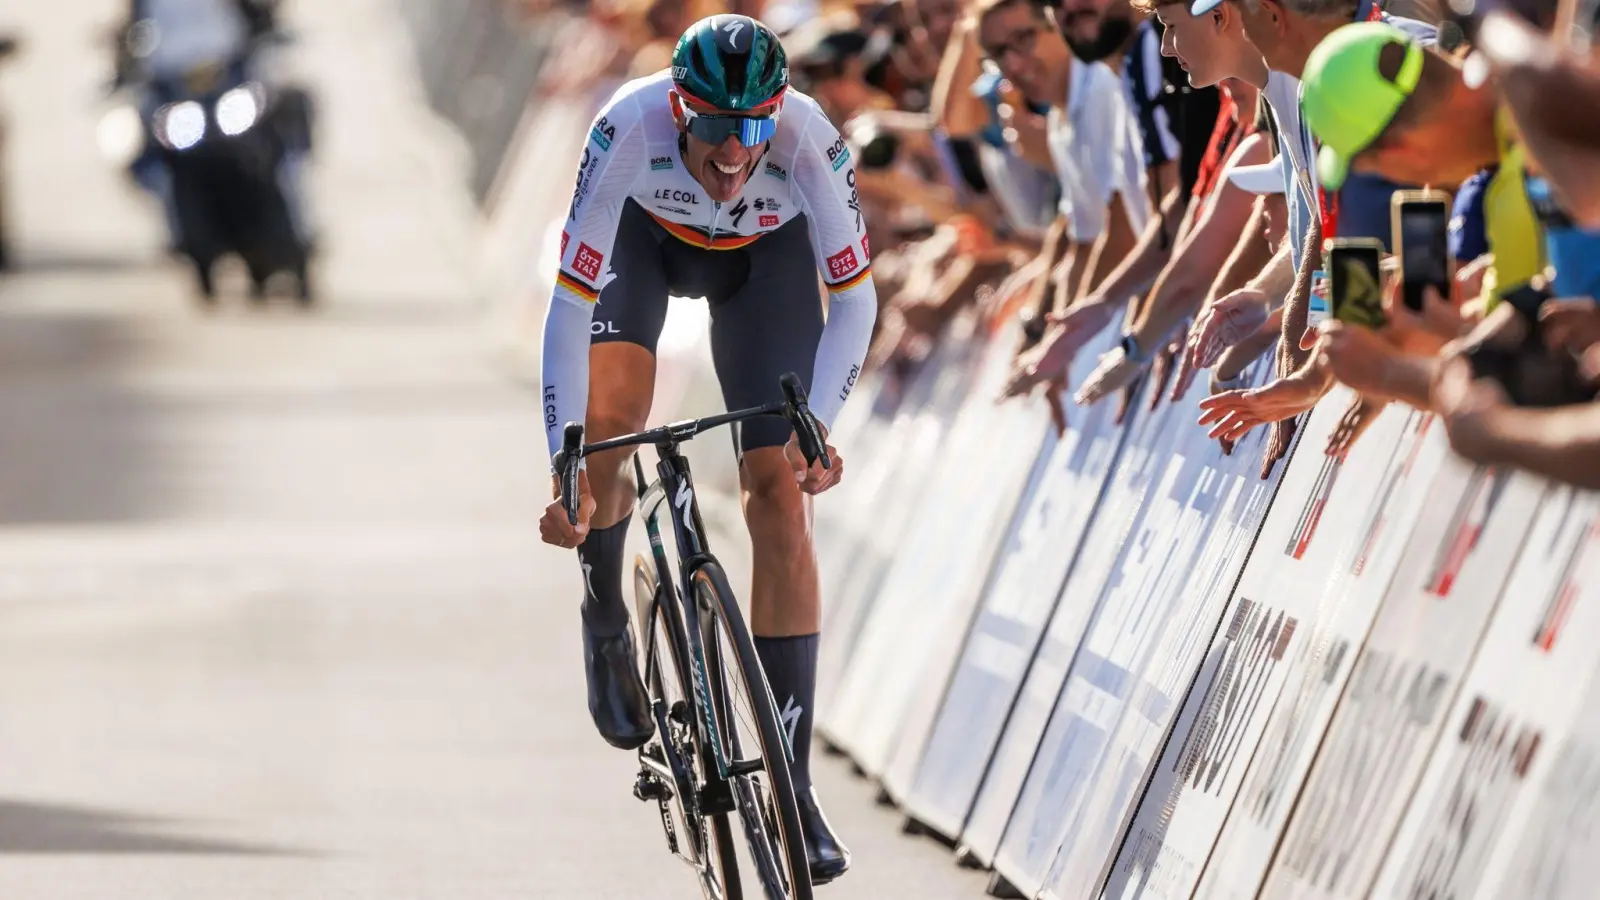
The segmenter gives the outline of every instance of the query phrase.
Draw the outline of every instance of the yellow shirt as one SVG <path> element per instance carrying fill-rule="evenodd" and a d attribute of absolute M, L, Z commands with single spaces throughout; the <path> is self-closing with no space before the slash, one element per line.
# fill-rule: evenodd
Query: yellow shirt
<path fill-rule="evenodd" d="M 1526 193 L 1525 174 L 1528 164 L 1514 124 L 1508 110 L 1502 106 L 1495 116 L 1496 141 L 1499 147 L 1499 167 L 1485 189 L 1484 210 L 1486 240 L 1495 260 L 1484 280 L 1489 309 L 1494 308 L 1506 293 L 1524 285 L 1545 268 L 1543 236 Z"/>

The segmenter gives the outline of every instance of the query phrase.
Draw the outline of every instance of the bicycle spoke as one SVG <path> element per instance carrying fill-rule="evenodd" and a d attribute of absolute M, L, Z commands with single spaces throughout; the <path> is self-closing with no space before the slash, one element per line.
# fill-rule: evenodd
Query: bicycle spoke
<path fill-rule="evenodd" d="M 678 609 L 655 601 L 656 586 L 643 559 L 636 564 L 635 581 L 636 605 L 645 635 L 640 651 L 646 684 L 654 700 L 660 702 L 665 713 L 658 721 L 657 737 L 641 751 L 657 761 L 672 776 L 666 783 L 672 797 L 656 799 L 669 845 L 676 855 L 695 868 L 703 896 L 710 900 L 727 900 L 738 897 L 736 877 L 725 874 L 730 869 L 737 872 L 732 860 L 723 860 L 728 844 L 721 837 L 727 827 L 699 810 L 699 788 L 706 783 L 709 759 L 697 739 L 694 714 L 683 679 L 686 646 L 672 636 L 677 633 Z"/>
<path fill-rule="evenodd" d="M 791 896 L 793 888 L 783 863 L 785 856 L 769 786 L 767 768 L 772 762 L 759 755 L 736 759 L 744 771 L 730 778 L 752 862 L 770 897 L 779 900 Z M 722 684 L 716 688 L 719 719 L 730 755 L 752 753 L 748 748 L 759 750 L 761 744 L 754 699 L 743 675 L 737 668 L 737 655 L 725 628 L 713 627 L 716 643 L 714 653 L 708 643 L 708 653 L 723 663 Z"/>

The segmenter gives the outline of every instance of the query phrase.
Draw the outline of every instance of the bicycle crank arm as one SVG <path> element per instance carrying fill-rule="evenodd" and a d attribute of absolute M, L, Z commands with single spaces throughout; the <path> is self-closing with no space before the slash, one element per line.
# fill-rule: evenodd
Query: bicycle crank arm
<path fill-rule="evenodd" d="M 669 765 L 650 756 L 641 755 L 641 768 L 635 787 L 635 796 L 642 800 L 658 799 L 671 800 L 674 796 L 673 783 L 675 779 Z"/>
<path fill-rule="evenodd" d="M 744 776 L 763 772 L 765 767 L 764 761 L 760 757 L 747 760 L 736 760 L 729 763 L 728 769 L 730 777 Z"/>

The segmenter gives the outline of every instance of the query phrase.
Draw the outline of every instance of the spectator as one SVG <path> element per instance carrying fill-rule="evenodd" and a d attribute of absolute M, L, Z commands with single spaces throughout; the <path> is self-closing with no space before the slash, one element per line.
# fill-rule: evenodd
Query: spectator
<path fill-rule="evenodd" d="M 1332 378 L 1303 347 L 1313 271 L 1319 266 L 1324 239 L 1340 236 L 1377 238 L 1386 244 L 1389 236 L 1389 199 L 1397 185 L 1371 175 L 1324 187 L 1311 163 L 1316 150 L 1314 138 L 1300 121 L 1296 79 L 1290 73 L 1302 73 L 1311 50 L 1326 36 L 1353 19 L 1380 20 L 1421 44 L 1434 44 L 1437 30 L 1423 22 L 1389 16 L 1367 0 L 1248 0 L 1240 5 L 1246 33 L 1273 73 L 1265 89 L 1285 153 L 1281 153 L 1291 201 L 1290 236 L 1286 251 L 1272 265 L 1271 281 L 1291 280 L 1277 362 L 1280 378 L 1259 389 L 1224 393 L 1203 402 L 1203 422 L 1220 423 L 1217 431 L 1237 437 L 1258 424 L 1274 424 L 1263 467 L 1264 477 L 1288 449 L 1294 428 L 1292 419 L 1310 408 L 1332 386 Z M 1197 0 L 1191 11 L 1201 13 L 1221 7 L 1222 0 Z"/>
<path fill-rule="evenodd" d="M 1030 105 L 1049 108 L 1042 122 L 1027 109 L 1011 118 L 1009 133 L 1024 158 L 1052 165 L 1063 190 L 1058 216 L 1047 233 L 1031 302 L 1040 310 L 1051 304 L 1051 283 L 1054 270 L 1066 260 L 1069 266 L 1065 278 L 1056 279 L 1055 305 L 1064 308 L 1085 281 L 1094 283 L 1119 260 L 1151 215 L 1143 185 L 1142 154 L 1137 143 L 1139 139 L 1117 74 L 1102 62 L 1077 61 L 1049 16 L 1023 0 L 988 0 L 977 8 L 975 33 L 981 47 Z M 1115 231 L 1115 241 L 1100 251 L 1095 272 L 1090 269 L 1090 256 L 1102 233 Z"/>
<path fill-rule="evenodd" d="M 630 78 L 643 77 L 670 67 L 673 49 L 679 36 L 698 18 L 685 0 L 651 0 L 634 6 L 629 10 L 643 36 L 644 44 L 633 56 L 628 73 Z"/>
<path fill-rule="evenodd" d="M 816 99 L 833 122 L 841 126 L 861 111 L 894 109 L 894 98 L 867 82 L 865 73 L 870 63 L 864 56 L 869 44 L 869 35 L 849 19 L 830 17 L 804 24 L 785 37 L 784 42 L 795 86 Z"/>
<path fill-rule="evenodd" d="M 1600 228 L 1600 188 L 1591 174 L 1600 166 L 1600 95 L 1600 71 L 1592 60 L 1578 57 L 1567 42 L 1549 39 L 1520 17 L 1501 11 L 1487 16 L 1477 34 L 1483 60 L 1506 97 L 1510 114 L 1520 127 L 1532 157 L 1553 183 L 1553 192 L 1578 224 L 1588 228 Z M 1584 109 L 1590 114 L 1573 114 Z"/>
<path fill-rule="evenodd" d="M 1294 79 L 1268 70 L 1265 60 L 1246 34 L 1243 6 L 1230 4 L 1206 9 L 1196 14 L 1177 3 L 1153 3 L 1143 8 L 1155 14 L 1163 26 L 1163 53 L 1178 60 L 1194 86 L 1210 86 L 1230 77 L 1240 80 L 1243 90 L 1260 90 L 1271 110 L 1281 106 L 1280 116 L 1296 116 Z M 1242 198 L 1214 220 L 1206 240 L 1170 278 L 1171 290 L 1162 290 L 1145 312 L 1144 344 L 1135 334 L 1132 346 L 1125 344 L 1102 362 L 1101 374 L 1085 399 L 1098 400 L 1130 382 L 1153 355 L 1149 351 L 1165 340 L 1166 332 L 1195 311 L 1220 266 L 1235 247 L 1253 206 L 1248 198 Z M 1143 284 L 1124 285 L 1114 278 L 1111 284 L 1091 297 L 1073 317 L 1070 335 L 1060 329 L 1048 336 L 1061 342 L 1043 347 L 1032 359 L 1025 360 L 1014 377 L 1013 390 L 1041 377 L 1056 377 L 1068 368 L 1079 347 L 1111 318 Z M 1237 306 L 1249 303 L 1265 308 L 1280 301 L 1291 285 L 1287 249 L 1249 284 L 1248 292 L 1230 302 Z M 1244 162 L 1261 162 L 1260 156 Z"/>
<path fill-rule="evenodd" d="M 1494 259 L 1492 279 L 1496 299 L 1525 284 L 1545 268 L 1540 233 L 1525 191 L 1526 161 L 1509 115 L 1493 87 L 1470 87 L 1462 81 L 1456 61 L 1423 48 L 1406 34 L 1382 23 L 1364 23 L 1339 30 L 1317 49 L 1306 69 L 1305 102 L 1307 122 L 1323 143 L 1317 166 L 1325 183 L 1340 184 L 1351 169 L 1381 173 L 1395 178 L 1455 187 L 1466 182 L 1487 166 L 1497 166 L 1484 191 L 1485 235 Z"/>

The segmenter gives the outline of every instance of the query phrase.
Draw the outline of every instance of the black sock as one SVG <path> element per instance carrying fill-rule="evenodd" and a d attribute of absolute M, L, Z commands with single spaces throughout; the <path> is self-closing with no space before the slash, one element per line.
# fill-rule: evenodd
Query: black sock
<path fill-rule="evenodd" d="M 754 642 L 778 708 L 781 726 L 789 737 L 794 757 L 791 767 L 791 778 L 797 794 L 808 790 L 812 784 L 809 765 L 819 634 L 772 638 L 756 636 Z"/>
<path fill-rule="evenodd" d="M 582 620 L 591 633 L 604 637 L 616 636 L 626 630 L 629 618 L 622 585 L 625 541 L 631 514 L 610 528 L 592 529 L 578 549 L 585 582 L 585 594 L 581 609 Z"/>

